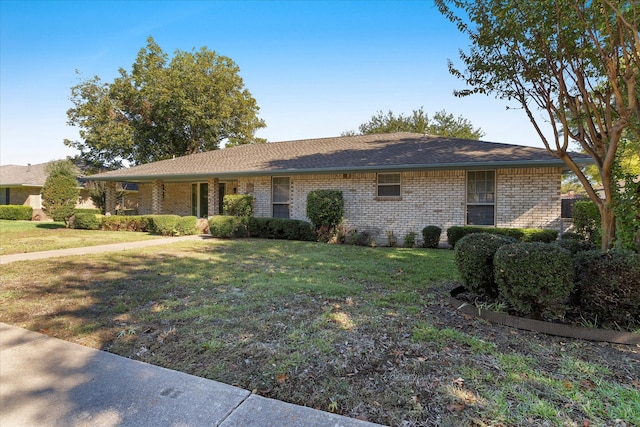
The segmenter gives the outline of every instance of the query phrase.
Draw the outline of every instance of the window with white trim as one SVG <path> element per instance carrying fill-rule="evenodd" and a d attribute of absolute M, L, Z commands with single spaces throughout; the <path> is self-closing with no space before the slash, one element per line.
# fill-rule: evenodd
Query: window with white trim
<path fill-rule="evenodd" d="M 272 177 L 272 216 L 275 218 L 290 218 L 290 177 Z"/>
<path fill-rule="evenodd" d="M 466 200 L 467 204 L 466 221 L 466 225 L 478 225 L 495 226 L 495 196 L 496 184 L 495 171 L 467 171 L 467 177 Z"/>
<path fill-rule="evenodd" d="M 378 173 L 377 176 L 377 197 L 401 197 L 401 173 Z"/>

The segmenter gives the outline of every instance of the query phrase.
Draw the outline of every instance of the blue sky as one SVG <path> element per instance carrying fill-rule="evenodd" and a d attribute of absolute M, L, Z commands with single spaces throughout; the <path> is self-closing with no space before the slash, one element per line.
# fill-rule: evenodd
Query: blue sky
<path fill-rule="evenodd" d="M 36 164 L 78 153 L 63 145 L 64 138 L 78 140 L 78 129 L 66 125 L 70 88 L 78 82 L 77 69 L 85 79 L 95 75 L 110 83 L 120 67 L 130 70 L 138 51 L 145 46 L 147 37 L 152 36 L 165 52 L 184 51 L 205 47 L 235 60 L 246 87 L 256 100 L 267 126 L 257 134 L 271 141 L 336 136 L 347 130 L 354 130 L 378 111 L 408 113 L 421 107 L 431 116 L 441 110 L 465 117 L 486 133 L 484 140 L 542 147 L 541 142 L 522 110 L 506 110 L 507 102 L 480 95 L 460 99 L 453 96 L 454 89 L 463 89 L 463 84 L 448 73 L 447 60 L 458 61 L 458 50 L 467 48 L 468 40 L 439 13 L 431 1 L 71 1 L 24 1 L 0 0 L 0 164 Z"/>

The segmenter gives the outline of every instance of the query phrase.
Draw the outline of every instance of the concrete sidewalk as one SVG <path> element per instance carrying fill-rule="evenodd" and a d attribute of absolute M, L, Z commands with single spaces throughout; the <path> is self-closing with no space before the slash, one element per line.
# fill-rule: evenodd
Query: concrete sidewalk
<path fill-rule="evenodd" d="M 20 328 L 0 323 L 0 423 L 1 427 L 20 426 L 95 426 L 99 427 L 126 426 L 227 426 L 308 426 L 355 427 L 376 426 L 374 424 L 254 395 L 243 389 L 144 363 L 43 335 Z"/>
<path fill-rule="evenodd" d="M 110 252 L 162 245 L 180 242 L 186 240 L 202 240 L 211 238 L 210 236 L 202 235 L 192 235 L 188 236 L 160 238 L 138 241 L 118 243 L 102 245 L 55 250 L 5 255 L 0 256 L 0 265 L 18 261 L 35 260 L 50 258 L 69 256 L 74 256 Z"/>

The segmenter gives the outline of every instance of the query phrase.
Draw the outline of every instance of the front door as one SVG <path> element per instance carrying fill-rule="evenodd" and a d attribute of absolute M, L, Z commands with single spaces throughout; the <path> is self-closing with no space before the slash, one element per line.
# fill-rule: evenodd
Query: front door
<path fill-rule="evenodd" d="M 208 183 L 192 183 L 192 192 L 191 196 L 192 204 L 192 215 L 201 218 L 208 218 Z"/>

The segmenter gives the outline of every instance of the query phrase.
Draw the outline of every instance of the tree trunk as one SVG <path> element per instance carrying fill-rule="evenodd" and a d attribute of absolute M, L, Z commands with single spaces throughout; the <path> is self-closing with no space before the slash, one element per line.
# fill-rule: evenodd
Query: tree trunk
<path fill-rule="evenodd" d="M 602 226 L 601 235 L 602 240 L 601 243 L 601 249 L 605 251 L 613 247 L 615 237 L 616 229 L 616 219 L 615 214 L 608 203 L 599 203 L 599 208 L 601 216 L 601 228 Z"/>

